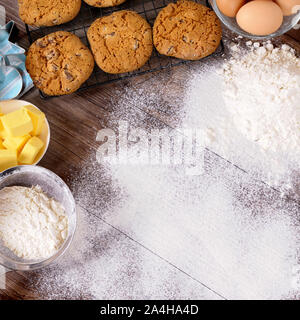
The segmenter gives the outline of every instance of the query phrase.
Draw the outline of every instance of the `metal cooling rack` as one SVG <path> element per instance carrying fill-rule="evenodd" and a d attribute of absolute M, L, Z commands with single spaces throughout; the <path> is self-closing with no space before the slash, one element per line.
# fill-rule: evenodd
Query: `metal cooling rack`
<path fill-rule="evenodd" d="M 87 31 L 91 24 L 98 18 L 120 10 L 134 10 L 146 19 L 152 27 L 157 14 L 160 10 L 170 3 L 176 1 L 168 0 L 127 0 L 126 2 L 119 6 L 107 8 L 98 8 L 89 6 L 83 1 L 79 15 L 74 20 L 62 25 L 50 27 L 44 27 L 38 28 L 25 25 L 30 44 L 39 38 L 43 37 L 50 33 L 62 30 L 71 32 L 79 37 L 85 45 L 89 46 L 87 35 Z M 84 90 L 101 85 L 126 79 L 140 75 L 165 69 L 191 62 L 161 55 L 154 49 L 152 55 L 148 62 L 141 68 L 132 72 L 121 74 L 109 74 L 104 72 L 96 65 L 90 78 L 83 84 L 79 90 Z M 223 53 L 224 46 L 221 41 L 221 44 L 215 53 L 203 59 Z M 210 6 L 208 0 L 204 1 L 196 0 L 194 1 Z M 50 98 L 42 92 L 41 92 L 41 98 Z"/>

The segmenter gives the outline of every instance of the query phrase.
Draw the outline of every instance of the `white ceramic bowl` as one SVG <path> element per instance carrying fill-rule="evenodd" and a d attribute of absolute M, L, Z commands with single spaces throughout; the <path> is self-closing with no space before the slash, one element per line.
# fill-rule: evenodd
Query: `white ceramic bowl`
<path fill-rule="evenodd" d="M 37 109 L 38 110 L 40 109 L 39 108 L 31 103 L 21 100 L 8 100 L 6 101 L 1 101 L 0 104 L 0 111 L 4 114 L 6 114 L 17 110 L 27 105 L 31 105 Z M 33 164 L 34 165 L 36 165 L 41 161 L 45 154 L 48 148 L 50 141 L 50 129 L 49 124 L 46 118 L 45 117 L 45 122 L 40 136 L 38 137 L 43 141 L 44 145 L 44 146 L 37 156 Z"/>

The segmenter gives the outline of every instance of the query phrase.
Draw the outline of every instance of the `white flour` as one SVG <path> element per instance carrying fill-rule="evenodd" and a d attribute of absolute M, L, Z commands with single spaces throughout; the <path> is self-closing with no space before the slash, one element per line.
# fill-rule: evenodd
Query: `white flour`
<path fill-rule="evenodd" d="M 21 258 L 28 259 L 40 259 L 49 257 L 55 253 L 60 247 L 66 238 L 68 230 L 68 221 L 63 207 L 58 202 L 49 198 L 38 186 L 33 188 L 17 187 L 11 187 L 5 188 L 0 191 L 0 237 L 4 244 L 8 248 Z"/>
<path fill-rule="evenodd" d="M 58 299 L 151 299 L 155 298 L 160 299 L 189 299 L 193 297 L 199 299 L 216 299 L 220 298 L 204 288 L 198 283 L 131 240 L 125 235 L 106 224 L 98 218 L 78 208 L 79 218 L 79 229 L 75 236 L 74 242 L 64 258 L 55 266 L 42 270 L 31 277 L 33 281 L 32 286 L 43 298 Z"/>
<path fill-rule="evenodd" d="M 293 181 L 294 173 L 300 166 L 300 59 L 296 57 L 293 49 L 286 45 L 275 49 L 270 42 L 262 44 L 248 42 L 248 51 L 237 45 L 233 45 L 231 52 L 233 56 L 221 66 L 221 72 L 216 73 L 220 67 L 215 65 L 209 68 L 205 74 L 195 72 L 188 84 L 184 104 L 186 113 L 183 122 L 188 126 L 206 128 L 208 137 L 208 146 L 217 153 L 274 186 L 280 186 L 286 191 L 291 188 L 294 195 L 298 192 L 297 182 Z"/>
<path fill-rule="evenodd" d="M 252 177 L 252 170 L 249 175 L 209 152 L 206 158 L 206 170 L 202 176 L 185 176 L 183 167 L 143 166 L 102 166 L 95 163 L 95 158 L 88 161 L 81 174 L 73 178 L 73 190 L 77 203 L 87 210 L 80 213 L 79 231 L 71 250 L 60 264 L 34 275 L 32 286 L 46 298 L 149 299 L 219 299 L 224 297 L 230 299 L 299 299 L 300 289 L 299 278 L 299 204 L 281 199 L 280 194 Z M 129 86 L 113 107 L 112 118 L 127 120 L 133 128 L 142 127 L 152 128 L 165 127 L 164 123 L 151 118 L 140 109 L 172 121 L 176 112 L 175 125 L 198 128 L 207 128 L 213 149 L 231 157 L 234 153 L 245 154 L 248 161 L 241 162 L 251 168 L 254 162 L 258 167 L 265 152 L 261 146 L 249 140 L 232 121 L 232 115 L 224 104 L 222 93 L 222 76 L 216 74 L 215 60 L 209 60 L 213 63 L 198 63 L 183 74 L 179 68 L 163 75 L 152 75 L 150 80 L 144 84 Z"/>
<path fill-rule="evenodd" d="M 293 157 L 299 158 L 300 154 L 300 59 L 296 58 L 294 50 L 285 44 L 280 48 L 274 48 L 272 44 L 268 43 L 263 46 L 253 46 L 251 52 L 244 54 L 240 50 L 228 61 L 223 65 L 224 83 L 224 96 L 226 105 L 228 110 L 232 115 L 234 123 L 238 130 L 248 139 L 256 143 L 268 152 L 278 153 Z"/>
<path fill-rule="evenodd" d="M 83 173 L 74 180 L 76 201 L 89 211 L 80 211 L 79 229 L 71 249 L 60 264 L 33 276 L 33 289 L 47 298 L 140 299 L 219 299 L 223 297 L 230 299 L 280 299 L 296 297 L 300 293 L 298 268 L 300 234 L 297 220 L 298 206 L 293 203 L 289 204 L 278 197 L 277 193 L 266 186 L 256 182 L 230 165 L 212 158 L 207 163 L 207 174 L 197 177 L 186 176 L 182 168 L 115 166 L 105 168 L 89 162 Z M 219 294 L 218 295 L 202 286 L 200 282 Z M 186 273 L 180 272 L 175 266 Z"/>

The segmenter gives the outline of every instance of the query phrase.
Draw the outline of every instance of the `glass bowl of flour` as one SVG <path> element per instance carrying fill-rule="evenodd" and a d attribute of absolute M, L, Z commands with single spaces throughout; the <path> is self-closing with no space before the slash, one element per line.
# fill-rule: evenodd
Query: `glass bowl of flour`
<path fill-rule="evenodd" d="M 19 166 L 7 170 L 0 174 L 0 265 L 11 270 L 19 270 L 26 271 L 38 269 L 48 265 L 64 254 L 71 243 L 75 232 L 77 220 L 76 207 L 75 201 L 70 190 L 61 178 L 49 170 L 38 166 Z"/>

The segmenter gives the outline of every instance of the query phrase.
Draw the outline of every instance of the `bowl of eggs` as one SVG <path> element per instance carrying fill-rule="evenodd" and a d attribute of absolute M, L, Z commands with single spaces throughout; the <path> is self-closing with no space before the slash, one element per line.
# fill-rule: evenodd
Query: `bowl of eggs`
<path fill-rule="evenodd" d="M 300 21 L 300 0 L 228 0 L 210 0 L 211 5 L 219 18 L 229 29 L 241 36 L 256 40 L 267 40 L 285 33 L 295 27 Z"/>

